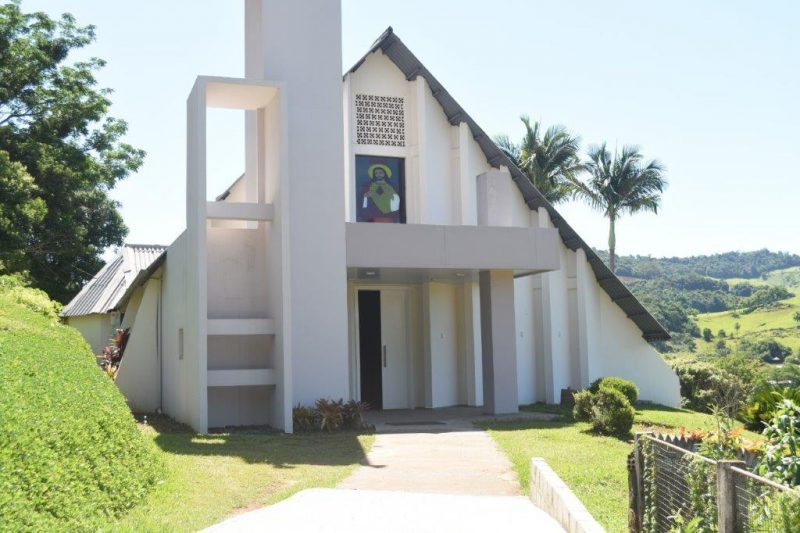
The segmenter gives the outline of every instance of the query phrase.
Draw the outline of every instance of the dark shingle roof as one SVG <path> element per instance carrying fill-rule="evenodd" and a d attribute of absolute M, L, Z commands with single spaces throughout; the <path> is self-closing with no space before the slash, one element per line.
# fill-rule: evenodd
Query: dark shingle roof
<path fill-rule="evenodd" d="M 62 310 L 61 316 L 65 317 L 86 315 L 109 312 L 117 307 L 125 296 L 128 289 L 134 285 L 134 281 L 142 271 L 146 271 L 163 257 L 166 247 L 158 245 L 147 245 L 125 244 L 114 259 L 105 265 Z"/>
<path fill-rule="evenodd" d="M 572 250 L 583 249 L 601 287 L 611 298 L 641 330 L 645 339 L 650 342 L 670 339 L 670 335 L 636 298 L 622 282 L 610 270 L 589 245 L 581 238 L 521 171 L 463 109 L 439 82 L 393 32 L 390 26 L 378 39 L 367 53 L 350 69 L 349 73 L 355 72 L 370 54 L 380 50 L 400 69 L 410 82 L 420 75 L 425 78 L 434 96 L 441 106 L 447 118 L 452 125 L 457 125 L 462 121 L 467 123 L 474 138 L 481 148 L 489 164 L 494 167 L 505 166 L 509 168 L 512 178 L 522 193 L 527 205 L 532 209 L 546 208 L 565 245 Z"/>

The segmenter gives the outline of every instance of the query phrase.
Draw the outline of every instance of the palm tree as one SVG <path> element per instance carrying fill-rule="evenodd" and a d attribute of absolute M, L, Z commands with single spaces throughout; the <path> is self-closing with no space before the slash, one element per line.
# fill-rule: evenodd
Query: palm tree
<path fill-rule="evenodd" d="M 645 163 L 637 146 L 624 146 L 619 154 L 611 154 L 604 144 L 590 147 L 588 152 L 589 160 L 584 165 L 590 176 L 585 182 L 575 179 L 571 180 L 574 195 L 583 198 L 591 207 L 603 211 L 603 215 L 609 219 L 609 244 L 610 268 L 614 273 L 616 265 L 615 255 L 616 243 L 615 225 L 618 218 L 625 214 L 635 214 L 642 211 L 650 211 L 657 213 L 661 198 L 661 194 L 666 187 L 665 168 L 656 159 Z"/>
<path fill-rule="evenodd" d="M 550 127 L 541 135 L 542 125 L 537 121 L 531 125 L 529 117 L 523 115 L 521 119 L 527 131 L 521 142 L 516 144 L 505 135 L 497 136 L 495 142 L 532 183 L 545 197 L 550 203 L 555 204 L 568 199 L 572 193 L 571 183 L 583 169 L 579 154 L 579 137 L 571 135 L 564 126 L 556 125 Z"/>

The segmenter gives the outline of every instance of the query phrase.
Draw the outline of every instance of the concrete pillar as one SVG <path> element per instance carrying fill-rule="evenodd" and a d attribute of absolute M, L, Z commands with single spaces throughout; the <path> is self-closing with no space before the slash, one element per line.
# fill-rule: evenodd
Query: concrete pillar
<path fill-rule="evenodd" d="M 281 229 L 279 248 L 271 240 L 269 253 L 280 257 L 283 302 L 280 338 L 284 360 L 291 365 L 285 389 L 292 391 L 287 413 L 294 404 L 312 405 L 319 397 L 349 398 L 345 235 L 344 145 L 342 101 L 341 6 L 339 1 L 311 0 L 292 2 L 281 0 L 247 0 L 247 75 L 285 83 L 287 106 L 285 110 L 286 129 L 279 139 L 285 153 L 285 170 L 277 177 L 281 196 L 273 225 Z M 313 157 L 309 157 L 309 147 L 313 147 Z"/>
<path fill-rule="evenodd" d="M 480 286 L 481 318 L 481 334 L 483 373 L 484 405 L 486 411 L 493 414 L 512 413 L 518 412 L 518 392 L 515 326 L 514 287 L 513 271 L 482 271 L 479 276 Z"/>
<path fill-rule="evenodd" d="M 537 373 L 541 368 L 544 397 L 544 401 L 551 404 L 560 402 L 560 388 L 566 385 L 561 377 L 557 367 L 570 356 L 563 338 L 564 332 L 562 327 L 566 322 L 563 316 L 566 312 L 566 287 L 563 273 L 559 271 L 541 273 L 538 277 L 540 288 L 534 300 L 535 311 L 540 317 L 539 322 L 541 326 L 541 351 L 537 350 Z M 538 224 L 540 228 L 553 228 L 548 212 L 543 208 L 538 208 Z"/>
<path fill-rule="evenodd" d="M 485 226 L 512 226 L 512 221 L 511 209 L 512 185 L 510 173 L 505 169 L 493 169 L 477 176 L 477 211 L 478 225 Z"/>

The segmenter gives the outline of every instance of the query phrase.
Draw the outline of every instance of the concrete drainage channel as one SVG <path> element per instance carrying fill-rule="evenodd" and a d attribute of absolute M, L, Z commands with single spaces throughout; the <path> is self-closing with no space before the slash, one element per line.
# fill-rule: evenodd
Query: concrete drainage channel
<path fill-rule="evenodd" d="M 593 532 L 602 530 L 568 488 L 541 459 L 534 460 L 531 478 L 532 499 L 521 495 L 519 482 L 510 462 L 487 433 L 475 427 L 472 422 L 483 418 L 482 413 L 470 408 L 456 408 L 448 410 L 423 410 L 396 412 L 369 420 L 377 427 L 376 439 L 363 465 L 334 489 L 311 489 L 302 491 L 279 503 L 229 519 L 209 529 L 216 532 L 265 530 L 374 532 L 482 532 L 494 530 L 534 530 L 538 532 Z M 542 418 L 547 415 L 526 412 L 521 418 Z"/>

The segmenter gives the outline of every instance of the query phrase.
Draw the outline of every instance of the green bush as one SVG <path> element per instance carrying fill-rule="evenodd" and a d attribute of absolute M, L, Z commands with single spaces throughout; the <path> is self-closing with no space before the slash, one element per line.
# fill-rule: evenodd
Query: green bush
<path fill-rule="evenodd" d="M 758 469 L 759 474 L 780 483 L 795 487 L 800 485 L 800 405 L 789 399 L 783 399 L 777 407 L 773 417 L 764 429 L 763 434 L 768 440 L 766 451 L 759 462 Z"/>
<path fill-rule="evenodd" d="M 342 399 L 335 401 L 323 398 L 316 401 L 314 407 L 306 407 L 299 404 L 293 408 L 293 422 L 295 431 L 310 431 L 314 430 L 331 431 L 337 431 L 343 429 L 352 429 L 357 430 L 368 429 L 364 417 L 368 408 L 367 404 L 354 400 L 346 402 Z"/>
<path fill-rule="evenodd" d="M 710 363 L 677 359 L 672 362 L 672 366 L 679 378 L 683 407 L 700 412 L 710 412 L 716 402 L 719 391 L 729 389 L 736 380 L 731 374 Z"/>
<path fill-rule="evenodd" d="M 577 420 L 586 422 L 591 421 L 592 415 L 593 394 L 588 390 L 575 392 L 574 397 L 575 403 L 573 409 L 573 417 Z"/>
<path fill-rule="evenodd" d="M 741 417 L 748 429 L 755 431 L 762 431 L 768 422 L 773 418 L 776 411 L 784 399 L 790 399 L 800 405 L 800 389 L 794 388 L 784 388 L 780 389 L 772 388 L 768 388 L 757 391 L 752 397 L 750 401 L 743 409 L 741 413 Z"/>
<path fill-rule="evenodd" d="M 633 425 L 635 411 L 625 395 L 615 388 L 601 387 L 598 392 L 593 394 L 592 409 L 592 428 L 599 432 L 619 436 L 628 435 Z"/>
<path fill-rule="evenodd" d="M 639 394 L 639 388 L 632 382 L 623 378 L 617 377 L 603 377 L 596 380 L 590 385 L 589 389 L 592 393 L 596 393 L 603 387 L 607 387 L 615 389 L 622 393 L 627 398 L 631 405 L 634 405 L 638 398 Z"/>
<path fill-rule="evenodd" d="M 312 408 L 303 406 L 299 404 L 293 408 L 293 430 L 296 432 L 305 432 L 315 430 L 317 427 L 317 412 Z"/>
<path fill-rule="evenodd" d="M 2 277 L 0 281 L 0 525 L 0 529 L 80 531 L 97 530 L 141 501 L 160 476 L 162 465 L 157 459 L 151 444 L 143 438 L 121 394 L 111 380 L 101 372 L 88 346 L 78 331 L 58 323 L 55 314 L 57 308 L 42 292 L 26 288 L 12 278 Z"/>

